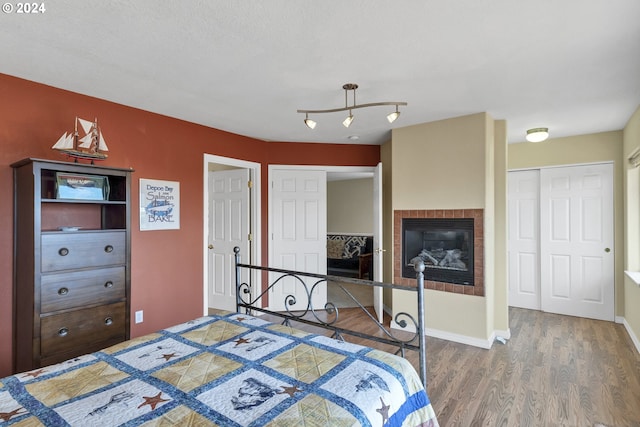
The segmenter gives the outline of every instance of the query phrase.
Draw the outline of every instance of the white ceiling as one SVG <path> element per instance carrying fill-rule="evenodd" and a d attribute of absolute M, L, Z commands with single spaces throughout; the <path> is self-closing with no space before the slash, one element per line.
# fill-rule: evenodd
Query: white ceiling
<path fill-rule="evenodd" d="M 0 18 L 0 72 L 251 137 L 279 141 L 379 144 L 391 138 L 389 129 L 485 111 L 494 118 L 507 120 L 509 142 L 521 142 L 528 127 L 548 126 L 553 137 L 558 137 L 622 129 L 640 102 L 640 1 L 636 0 L 316 0 L 197 0 L 67 0 L 44 2 L 46 12 L 38 14 L 1 13 Z M 348 130 L 341 125 L 344 112 L 312 116 L 319 124 L 313 132 L 305 126 L 297 109 L 323 109 L 344 107 L 343 83 L 358 83 L 357 102 L 404 101 L 400 117 L 392 126 L 384 119 L 393 107 L 376 107 L 354 111 L 355 120 Z M 347 138 L 352 135 L 360 136 L 356 142 Z"/>

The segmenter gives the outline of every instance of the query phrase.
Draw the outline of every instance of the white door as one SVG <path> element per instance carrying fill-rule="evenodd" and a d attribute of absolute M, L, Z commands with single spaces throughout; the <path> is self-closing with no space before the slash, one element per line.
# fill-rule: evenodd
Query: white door
<path fill-rule="evenodd" d="M 540 238 L 539 223 L 539 170 L 508 172 L 508 266 L 509 306 L 540 310 L 540 281 L 539 242 Z"/>
<path fill-rule="evenodd" d="M 272 237 L 270 263 L 271 267 L 311 273 L 326 274 L 326 211 L 327 207 L 326 180 L 326 170 L 277 169 L 271 169 L 271 190 L 270 194 L 271 208 L 271 233 Z M 308 299 L 303 288 L 292 278 L 286 278 L 273 288 L 269 296 L 269 305 L 272 310 L 280 311 L 285 309 L 285 298 L 290 295 L 295 297 L 296 303 L 287 307 L 291 310 L 306 309 Z M 322 310 L 326 301 L 326 281 L 316 288 L 311 296 L 313 308 Z M 306 281 L 309 291 L 316 280 L 308 279 Z M 270 284 L 277 275 L 270 274 Z"/>
<path fill-rule="evenodd" d="M 373 256 L 374 274 L 373 281 L 383 282 L 383 242 L 382 238 L 383 234 L 382 223 L 383 225 L 382 216 L 383 209 L 382 202 L 382 165 L 380 162 L 375 169 L 373 180 L 373 223 L 374 227 L 373 240 Z M 379 322 L 383 323 L 383 289 L 380 287 L 374 287 L 373 294 L 374 309 L 376 313 Z"/>
<path fill-rule="evenodd" d="M 239 246 L 243 262 L 249 263 L 250 246 L 249 235 L 249 187 L 250 173 L 249 169 L 234 169 L 222 171 L 209 172 L 208 178 L 209 198 L 209 227 L 208 246 L 209 250 L 208 263 L 208 295 L 209 307 L 234 311 L 236 302 L 235 284 L 236 284 L 234 247 Z M 248 275 L 241 279 L 246 282 Z"/>
<path fill-rule="evenodd" d="M 613 321 L 614 315 L 613 192 L 613 164 L 608 164 L 543 169 L 540 174 L 541 196 L 540 200 L 541 206 L 541 303 L 543 311 Z"/>

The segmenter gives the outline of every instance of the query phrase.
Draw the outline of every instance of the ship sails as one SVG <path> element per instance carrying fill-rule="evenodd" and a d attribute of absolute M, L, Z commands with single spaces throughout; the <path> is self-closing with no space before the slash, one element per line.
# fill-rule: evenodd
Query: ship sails
<path fill-rule="evenodd" d="M 73 134 L 72 134 L 65 132 L 56 143 L 51 147 L 54 149 L 62 150 L 66 150 L 73 149 L 74 147 L 74 141 Z"/>
<path fill-rule="evenodd" d="M 52 148 L 60 151 L 72 157 L 90 159 L 104 159 L 108 156 L 104 153 L 109 150 L 97 122 L 97 118 L 93 122 L 76 117 L 75 130 L 70 133 L 66 131 L 52 147 Z M 81 138 L 78 129 L 78 123 L 85 134 Z"/>

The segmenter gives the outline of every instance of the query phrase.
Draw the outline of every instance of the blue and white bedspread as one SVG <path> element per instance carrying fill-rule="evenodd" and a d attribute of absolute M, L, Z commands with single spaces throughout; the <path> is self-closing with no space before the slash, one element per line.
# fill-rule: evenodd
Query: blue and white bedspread
<path fill-rule="evenodd" d="M 55 365 L 0 379 L 0 425 L 39 426 L 163 426 L 167 425 L 196 426 L 213 425 L 230 426 L 438 426 L 431 404 L 416 372 L 406 360 L 391 354 L 266 322 L 258 318 L 236 313 L 224 313 L 201 318 Z"/>

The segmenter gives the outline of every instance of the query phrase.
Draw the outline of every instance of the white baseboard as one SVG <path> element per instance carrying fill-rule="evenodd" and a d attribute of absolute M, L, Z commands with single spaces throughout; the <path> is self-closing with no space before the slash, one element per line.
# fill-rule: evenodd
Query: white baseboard
<path fill-rule="evenodd" d="M 631 327 L 625 318 L 620 318 L 616 317 L 616 323 L 622 323 L 625 327 L 626 330 L 635 346 L 636 350 L 640 353 L 640 341 L 631 328 Z M 622 319 L 619 322 L 618 319 Z"/>
<path fill-rule="evenodd" d="M 510 330 L 502 331 L 494 331 L 488 339 L 482 339 L 449 332 L 428 328 L 425 328 L 425 335 L 431 337 L 464 344 L 486 349 L 490 349 L 498 336 L 506 340 L 510 339 Z M 396 322 L 392 320 L 390 326 L 393 329 L 397 329 L 415 333 L 415 329 L 414 325 L 410 324 L 405 328 L 401 328 Z"/>

